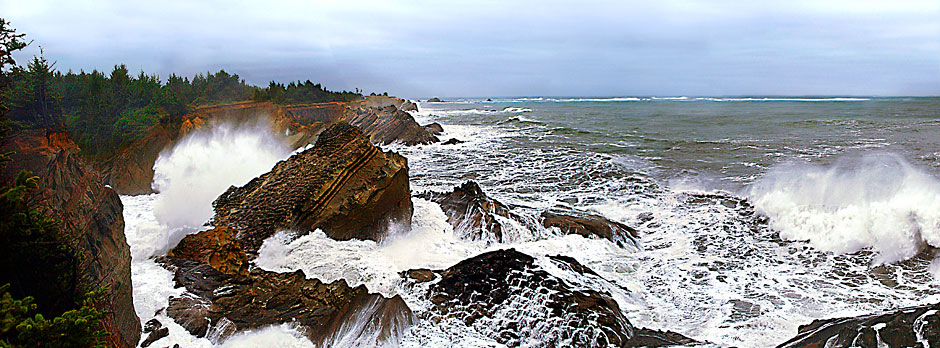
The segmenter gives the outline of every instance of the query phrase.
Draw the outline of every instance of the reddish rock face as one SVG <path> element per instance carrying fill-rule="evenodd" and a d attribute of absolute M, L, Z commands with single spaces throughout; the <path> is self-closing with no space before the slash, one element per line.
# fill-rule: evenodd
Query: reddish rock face
<path fill-rule="evenodd" d="M 111 345 L 117 347 L 134 347 L 139 342 L 141 326 L 133 305 L 130 272 L 130 252 L 124 233 L 123 205 L 113 190 L 102 185 L 102 177 L 90 168 L 79 156 L 78 147 L 62 134 L 47 134 L 43 131 L 27 131 L 12 137 L 0 151 L 5 152 L 14 151 L 12 162 L 3 168 L 2 179 L 8 181 L 22 170 L 29 170 L 40 178 L 41 191 L 37 192 L 35 199 L 48 214 L 60 223 L 61 230 L 75 239 L 74 248 L 81 251 L 80 272 L 91 287 L 110 287 L 110 293 L 106 298 L 107 314 L 105 320 L 106 329 L 110 332 Z"/>
<path fill-rule="evenodd" d="M 409 227 L 413 208 L 411 202 L 406 158 L 392 152 L 383 152 L 372 144 L 359 129 L 341 122 L 324 130 L 313 147 L 277 164 L 271 171 L 254 179 L 242 187 L 231 187 L 213 203 L 215 210 L 214 225 L 230 227 L 237 231 L 237 237 L 248 253 L 256 252 L 264 240 L 281 229 L 295 229 L 303 231 L 321 229 L 329 236 L 337 240 L 360 239 L 381 240 L 391 225 L 398 224 Z"/>
<path fill-rule="evenodd" d="M 248 258 L 235 238 L 235 232 L 227 227 L 220 227 L 186 236 L 166 256 L 208 264 L 213 268 L 225 274 L 232 275 L 248 275 Z"/>
<path fill-rule="evenodd" d="M 166 148 L 172 141 L 169 133 L 160 126 L 148 135 L 132 143 L 126 150 L 103 162 L 95 165 L 104 177 L 103 182 L 113 188 L 118 194 L 127 195 L 152 194 L 152 184 L 154 176 L 153 166 L 162 150 Z"/>

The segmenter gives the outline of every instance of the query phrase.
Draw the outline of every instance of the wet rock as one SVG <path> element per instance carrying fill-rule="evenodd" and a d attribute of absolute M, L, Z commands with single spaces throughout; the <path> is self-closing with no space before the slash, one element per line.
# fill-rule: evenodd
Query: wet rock
<path fill-rule="evenodd" d="M 628 226 L 618 222 L 610 220 L 602 216 L 581 211 L 567 209 L 555 208 L 541 213 L 542 225 L 547 228 L 558 228 L 562 233 L 569 234 L 576 234 L 591 238 L 601 238 L 609 240 L 621 247 L 627 246 L 638 247 L 637 239 L 638 235 L 636 230 Z"/>
<path fill-rule="evenodd" d="M 466 141 L 462 141 L 455 138 L 452 138 L 442 143 L 442 145 L 452 145 L 464 143 Z"/>
<path fill-rule="evenodd" d="M 338 240 L 359 239 L 381 240 L 391 225 L 410 226 L 412 211 L 406 158 L 392 152 L 384 152 L 372 145 L 359 129 L 344 123 L 340 123 L 323 130 L 313 147 L 280 162 L 269 172 L 258 177 L 241 187 L 231 187 L 214 202 L 215 216 L 212 223 L 216 226 L 224 226 L 237 230 L 237 238 L 247 253 L 254 254 L 264 241 L 279 229 L 294 229 L 302 231 L 321 229 L 330 237 Z"/>
<path fill-rule="evenodd" d="M 430 286 L 427 294 L 434 306 L 432 320 L 455 318 L 510 347 L 527 346 L 549 347 L 564 346 L 591 347 L 619 347 L 658 346 L 694 343 L 694 341 L 676 333 L 637 329 L 628 321 L 610 294 L 574 285 L 543 270 L 532 257 L 509 248 L 485 253 L 463 261 L 441 272 L 441 279 Z M 595 273 L 573 259 L 564 257 L 552 257 L 553 261 L 562 263 L 585 274 Z M 515 314 L 517 308 L 526 308 L 526 315 Z M 504 315 L 510 315 L 512 320 L 505 320 Z"/>
<path fill-rule="evenodd" d="M 413 280 L 417 283 L 422 283 L 431 281 L 437 278 L 437 276 L 434 271 L 427 269 L 415 269 L 411 270 L 400 272 L 400 276 L 404 278 L 408 278 Z"/>
<path fill-rule="evenodd" d="M 468 181 L 448 193 L 430 192 L 421 193 L 416 196 L 439 204 L 447 217 L 449 222 L 454 228 L 454 232 L 462 238 L 472 240 L 489 240 L 499 242 L 503 241 L 503 227 L 497 216 L 508 218 L 512 217 L 508 207 L 501 203 L 488 197 L 476 182 Z"/>
<path fill-rule="evenodd" d="M 444 130 L 441 124 L 440 124 L 436 122 L 423 126 L 433 135 L 438 135 L 442 134 Z"/>
<path fill-rule="evenodd" d="M 105 295 L 105 309 L 104 327 L 110 334 L 108 341 L 111 346 L 134 347 L 140 341 L 141 325 L 134 309 L 131 284 L 130 251 L 124 235 L 123 205 L 115 191 L 103 185 L 101 175 L 92 169 L 80 156 L 78 147 L 63 133 L 55 133 L 42 130 L 24 130 L 9 138 L 7 143 L 0 149 L 0 153 L 12 152 L 11 161 L 2 166 L 0 180 L 7 182 L 13 178 L 22 170 L 29 170 L 39 177 L 40 190 L 33 193 L 32 198 L 39 208 L 58 222 L 60 230 L 74 241 L 72 247 L 80 253 L 77 268 L 83 283 L 74 286 L 93 288 L 107 288 L 111 290 Z M 39 289 L 49 284 L 30 283 L 26 284 L 16 284 L 16 288 L 29 291 L 29 295 L 36 296 L 49 289 Z M 13 265 L 4 265 L 17 272 L 24 272 L 24 268 Z M 45 308 L 54 308 L 40 301 L 39 306 Z"/>
<path fill-rule="evenodd" d="M 156 341 L 165 337 L 169 336 L 169 329 L 164 327 L 157 319 L 152 319 L 148 321 L 144 327 L 144 333 L 150 333 L 147 337 L 140 345 L 140 347 L 147 347 Z"/>
<path fill-rule="evenodd" d="M 410 114 L 394 106 L 391 105 L 379 108 L 363 107 L 351 108 L 345 119 L 350 124 L 359 128 L 368 135 L 370 140 L 374 143 L 386 145 L 395 142 L 400 142 L 406 145 L 428 144 L 440 141 L 436 136 L 430 133 L 428 129 L 420 126 Z"/>
<path fill-rule="evenodd" d="M 940 345 L 940 304 L 904 308 L 879 314 L 866 315 L 857 317 L 817 320 L 807 325 L 800 326 L 795 337 L 778 346 L 778 348 L 791 347 L 831 348 L 850 347 L 872 348 L 889 347 L 935 347 Z"/>
<path fill-rule="evenodd" d="M 307 279 L 302 271 L 279 273 L 255 269 L 246 276 L 227 276 L 204 264 L 172 260 L 164 261 L 177 269 L 177 284 L 184 287 L 196 296 L 172 298 L 166 314 L 194 335 L 199 336 L 225 337 L 239 331 L 292 322 L 302 327 L 310 339 L 317 345 L 346 339 L 361 342 L 382 342 L 399 336 L 403 330 L 415 322 L 415 316 L 400 297 L 386 298 L 380 295 L 368 293 L 364 286 L 350 287 L 343 279 L 329 284 L 315 279 Z"/>
<path fill-rule="evenodd" d="M 167 256 L 192 261 L 204 263 L 225 274 L 234 275 L 248 275 L 248 258 L 235 237 L 235 233 L 232 229 L 225 227 L 218 227 L 213 229 L 185 236 L 178 245 L 168 252 Z"/>

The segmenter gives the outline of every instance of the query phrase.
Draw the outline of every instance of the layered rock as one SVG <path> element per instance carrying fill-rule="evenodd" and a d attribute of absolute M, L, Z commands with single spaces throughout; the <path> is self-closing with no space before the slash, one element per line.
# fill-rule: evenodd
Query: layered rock
<path fill-rule="evenodd" d="M 360 128 L 369 136 L 371 141 L 378 144 L 389 144 L 395 142 L 399 142 L 409 145 L 428 144 L 441 141 L 427 129 L 419 125 L 410 114 L 394 106 L 389 105 L 381 108 L 365 108 L 361 107 L 352 109 L 346 119 L 350 124 Z"/>
<path fill-rule="evenodd" d="M 935 347 L 940 346 L 940 304 L 916 306 L 883 313 L 855 317 L 820 320 L 815 320 L 811 324 L 800 326 L 795 337 L 777 347 L 783 348 L 795 347 L 824 348 L 856 347 L 867 348 L 894 347 Z"/>
<path fill-rule="evenodd" d="M 3 167 L 2 180 L 9 181 L 22 170 L 29 170 L 40 178 L 40 191 L 33 197 L 47 215 L 58 221 L 60 230 L 75 240 L 73 247 L 80 252 L 79 269 L 84 284 L 92 288 L 106 287 L 110 289 L 105 299 L 105 328 L 110 334 L 110 345 L 117 347 L 133 347 L 139 342 L 141 325 L 133 306 L 130 266 L 131 258 L 124 232 L 123 206 L 115 191 L 102 185 L 102 176 L 94 171 L 82 160 L 77 146 L 62 133 L 48 133 L 38 130 L 31 130 L 12 136 L 0 152 L 13 152 L 12 161 Z"/>
<path fill-rule="evenodd" d="M 183 238 L 166 256 L 192 261 L 204 263 L 225 274 L 232 275 L 247 275 L 249 265 L 247 256 L 235 238 L 235 233 L 232 229 L 225 227 L 218 227 L 211 230 L 189 235 Z"/>
<path fill-rule="evenodd" d="M 269 172 L 258 177 L 241 187 L 231 187 L 213 203 L 215 211 L 213 225 L 230 227 L 237 231 L 237 238 L 248 253 L 256 252 L 265 239 L 276 233 L 278 229 L 295 229 L 303 231 L 321 229 L 329 236 L 337 240 L 360 239 L 381 240 L 391 225 L 410 226 L 412 211 L 406 158 L 392 152 L 383 152 L 372 144 L 359 129 L 344 123 L 339 123 L 324 130 L 313 147 L 280 162 Z"/>
<path fill-rule="evenodd" d="M 492 240 L 498 242 L 503 242 L 503 225 L 497 217 L 512 218 L 509 208 L 505 205 L 487 196 L 476 182 L 468 181 L 456 187 L 450 192 L 446 193 L 434 192 L 424 192 L 415 196 L 439 204 L 447 217 L 448 221 L 454 228 L 454 233 L 464 239 L 475 240 Z"/>
<path fill-rule="evenodd" d="M 429 277 L 423 269 L 406 272 L 412 279 L 438 279 L 429 286 L 427 295 L 434 306 L 430 311 L 431 320 L 456 319 L 509 347 L 527 346 L 544 347 L 572 346 L 583 347 L 615 347 L 662 346 L 696 343 L 680 334 L 636 329 L 628 320 L 610 294 L 574 284 L 548 273 L 531 256 L 509 249 L 485 253 L 463 261 L 452 267 L 438 272 L 436 277 Z M 551 261 L 562 267 L 573 270 L 583 277 L 596 276 L 592 271 L 571 258 L 553 257 Z M 525 308 L 525 314 L 518 312 L 519 308 Z"/>
<path fill-rule="evenodd" d="M 442 134 L 444 130 L 442 125 L 436 122 L 424 126 L 428 131 L 430 133 L 435 136 L 438 135 Z"/>
<path fill-rule="evenodd" d="M 567 209 L 556 208 L 545 211 L 541 214 L 542 221 L 542 225 L 547 228 L 558 228 L 562 233 L 571 234 L 577 234 L 589 238 L 600 238 L 609 240 L 621 247 L 630 246 L 639 248 L 637 240 L 638 235 L 636 230 L 624 224 L 610 220 L 602 216 L 585 212 Z"/>
<path fill-rule="evenodd" d="M 350 287 L 343 279 L 329 284 L 315 279 L 307 279 L 303 272 L 280 273 L 254 269 L 247 276 L 223 274 L 205 264 L 165 257 L 162 261 L 176 269 L 175 280 L 178 286 L 186 287 L 193 295 L 171 299 L 166 313 L 195 336 L 223 338 L 236 332 L 284 323 L 294 323 L 300 326 L 311 341 L 318 345 L 345 340 L 380 343 L 397 338 L 403 330 L 415 322 L 415 316 L 400 297 L 385 298 L 377 294 L 370 294 L 364 286 Z"/>

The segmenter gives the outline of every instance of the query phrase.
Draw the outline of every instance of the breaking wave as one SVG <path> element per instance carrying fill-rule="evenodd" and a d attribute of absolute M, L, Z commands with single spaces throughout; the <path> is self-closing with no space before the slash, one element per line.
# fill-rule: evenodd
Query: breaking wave
<path fill-rule="evenodd" d="M 896 154 L 873 154 L 858 158 L 844 158 L 829 166 L 798 164 L 783 165 L 773 169 L 750 189 L 749 195 L 759 210 L 770 218 L 771 226 L 780 231 L 781 238 L 792 240 L 808 240 L 815 248 L 836 253 L 852 253 L 869 247 L 879 254 L 876 263 L 888 263 L 913 257 L 926 245 L 940 248 L 940 181 L 912 165 Z"/>

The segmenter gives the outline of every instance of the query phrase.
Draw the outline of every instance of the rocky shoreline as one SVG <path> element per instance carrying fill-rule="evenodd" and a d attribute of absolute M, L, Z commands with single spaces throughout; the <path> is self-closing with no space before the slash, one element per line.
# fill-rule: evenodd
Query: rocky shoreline
<path fill-rule="evenodd" d="M 393 230 L 408 231 L 413 213 L 412 196 L 439 204 L 458 238 L 489 243 L 505 242 L 506 228 L 522 228 L 541 233 L 568 234 L 607 240 L 621 248 L 635 251 L 641 247 L 636 229 L 593 212 L 559 206 L 541 211 L 536 222 L 523 219 L 512 207 L 488 196 L 478 184 L 470 180 L 448 192 L 410 192 L 407 159 L 377 146 L 398 142 L 407 145 L 436 143 L 443 129 L 439 124 L 420 126 L 408 112 L 417 110 L 415 103 L 397 98 L 377 96 L 353 103 L 327 103 L 284 107 L 266 103 L 242 103 L 201 109 L 176 121 L 164 123 L 114 157 L 86 165 L 78 149 L 64 134 L 28 132 L 15 136 L 3 149 L 16 152 L 13 164 L 3 172 L 5 181 L 22 169 L 31 169 L 45 181 L 38 198 L 86 253 L 80 268 L 93 284 L 111 288 L 106 325 L 114 347 L 157 345 L 167 332 L 160 322 L 149 322 L 142 328 L 131 299 L 130 252 L 123 231 L 122 207 L 117 194 L 152 193 L 153 165 L 160 153 L 190 132 L 221 122 L 243 122 L 265 117 L 295 149 L 311 145 L 243 186 L 230 188 L 213 203 L 212 229 L 189 235 L 157 262 L 174 273 L 174 283 L 188 292 L 170 300 L 163 312 L 195 336 L 222 339 L 238 332 L 284 323 L 294 323 L 318 346 L 349 339 L 377 344 L 393 341 L 419 320 L 455 320 L 486 333 L 505 346 L 651 347 L 708 344 L 679 334 L 634 327 L 611 294 L 554 275 L 532 256 L 509 248 L 476 255 L 442 270 L 418 269 L 401 272 L 401 281 L 423 291 L 421 295 L 434 306 L 418 317 L 399 295 L 389 298 L 369 291 L 362 285 L 352 287 L 343 280 L 325 283 L 302 272 L 267 272 L 251 265 L 263 242 L 281 229 L 304 233 L 318 229 L 334 240 L 356 239 L 382 241 Z M 851 318 L 818 320 L 801 327 L 796 336 L 779 347 L 888 347 L 940 345 L 940 305 L 934 304 Z M 595 272 L 569 256 L 548 256 L 550 264 L 588 279 L 603 279 Z M 522 306 L 539 313 L 537 322 L 506 322 L 496 316 Z M 354 328 L 343 324 L 352 322 L 367 323 Z"/>

